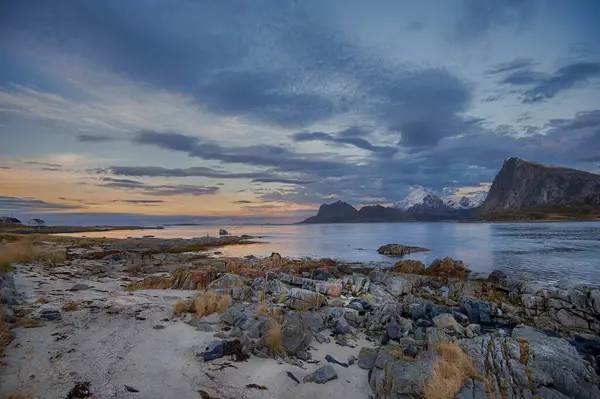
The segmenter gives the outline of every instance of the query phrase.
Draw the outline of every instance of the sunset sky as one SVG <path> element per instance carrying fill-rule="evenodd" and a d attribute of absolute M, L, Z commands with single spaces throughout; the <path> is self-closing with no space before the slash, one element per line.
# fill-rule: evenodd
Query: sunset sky
<path fill-rule="evenodd" d="M 490 182 L 509 155 L 598 172 L 600 157 L 600 1 L 528 0 L 397 1 L 329 0 L 155 0 L 49 1 L 5 0 L 0 3 L 0 216 L 40 217 L 52 223 L 109 224 L 223 220 L 246 221 L 296 221 L 313 214 L 320 204 L 342 199 L 354 205 L 398 202 L 414 186 L 424 186 L 440 193 L 468 192 Z"/>

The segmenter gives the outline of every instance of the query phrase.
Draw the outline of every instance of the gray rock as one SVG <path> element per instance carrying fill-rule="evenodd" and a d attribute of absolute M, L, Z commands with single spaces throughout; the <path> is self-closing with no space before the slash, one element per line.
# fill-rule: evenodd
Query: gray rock
<path fill-rule="evenodd" d="M 355 356 L 351 356 L 347 361 L 348 365 L 352 365 L 355 364 L 358 359 Z"/>
<path fill-rule="evenodd" d="M 74 291 L 87 290 L 91 288 L 91 287 L 85 284 L 84 284 L 79 283 L 74 285 L 68 290 L 70 291 Z"/>
<path fill-rule="evenodd" d="M 326 383 L 327 382 L 338 378 L 337 374 L 331 365 L 326 365 L 319 368 L 312 373 L 304 377 L 304 382 L 314 382 L 320 384 Z"/>
<path fill-rule="evenodd" d="M 388 324 L 386 328 L 386 332 L 389 339 L 395 340 L 399 340 L 401 338 L 401 334 L 400 329 L 398 325 L 395 320 Z"/>
<path fill-rule="evenodd" d="M 62 316 L 59 310 L 47 309 L 46 310 L 42 310 L 40 313 L 40 318 L 51 321 L 55 321 L 62 320 Z"/>
<path fill-rule="evenodd" d="M 521 324 L 521 319 L 517 316 L 511 316 L 508 321 L 508 325 L 511 327 L 515 327 L 520 324 Z"/>
<path fill-rule="evenodd" d="M 214 360 L 220 358 L 224 356 L 223 349 L 223 345 L 222 341 L 218 340 L 214 340 L 209 342 L 203 354 L 204 361 L 209 361 Z"/>
<path fill-rule="evenodd" d="M 327 362 L 337 364 L 345 368 L 347 368 L 349 367 L 348 363 L 344 363 L 339 361 L 330 355 L 328 353 L 325 357 L 325 359 Z"/>
<path fill-rule="evenodd" d="M 416 346 L 410 345 L 404 349 L 404 355 L 409 357 L 413 358 L 417 356 L 419 352 L 419 350 Z"/>
<path fill-rule="evenodd" d="M 497 313 L 497 306 L 495 303 L 478 300 L 474 298 L 468 297 L 462 297 L 460 302 L 461 308 L 461 312 L 467 315 L 472 323 L 483 324 L 492 324 L 492 319 Z"/>
<path fill-rule="evenodd" d="M 304 361 L 307 361 L 311 359 L 311 355 L 310 352 L 306 351 L 298 351 L 296 354 L 297 358 Z"/>
<path fill-rule="evenodd" d="M 463 327 L 456 321 L 452 315 L 448 314 L 442 314 L 433 318 L 433 322 L 436 327 L 444 329 L 444 330 L 456 333 L 463 333 Z"/>
<path fill-rule="evenodd" d="M 310 330 L 304 328 L 301 317 L 303 316 L 298 312 L 289 312 L 286 316 L 283 326 L 282 337 L 282 344 L 288 354 L 292 355 L 296 355 L 298 352 L 306 350 L 310 344 L 312 336 Z"/>
<path fill-rule="evenodd" d="M 344 334 L 346 334 L 352 332 L 352 328 L 348 323 L 346 319 L 342 317 L 335 319 L 334 323 L 333 330 L 332 332 L 337 335 Z"/>
<path fill-rule="evenodd" d="M 503 280 L 507 278 L 506 274 L 503 272 L 499 270 L 493 270 L 488 276 L 488 280 L 497 282 Z"/>
<path fill-rule="evenodd" d="M 302 310 L 306 310 L 319 308 L 324 302 L 326 298 L 322 295 L 308 290 L 297 288 L 291 288 L 285 296 L 284 303 L 287 306 L 293 309 Z"/>
<path fill-rule="evenodd" d="M 319 344 L 332 342 L 330 341 L 332 340 L 328 337 L 320 333 L 314 334 L 314 338 Z"/>
<path fill-rule="evenodd" d="M 469 317 L 459 312 L 453 312 L 453 315 L 456 321 L 463 326 L 465 326 L 469 324 Z"/>
<path fill-rule="evenodd" d="M 378 348 L 371 348 L 363 347 L 360 351 L 358 357 L 358 365 L 361 369 L 370 370 L 374 367 L 378 352 Z"/>

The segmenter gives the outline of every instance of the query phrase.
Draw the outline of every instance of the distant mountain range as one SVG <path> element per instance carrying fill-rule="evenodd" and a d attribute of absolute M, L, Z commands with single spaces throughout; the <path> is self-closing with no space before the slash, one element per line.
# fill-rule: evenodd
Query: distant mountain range
<path fill-rule="evenodd" d="M 506 160 L 494 180 L 489 192 L 477 191 L 468 196 L 457 197 L 440 197 L 431 190 L 420 187 L 411 192 L 407 197 L 390 207 L 375 205 L 364 206 L 359 210 L 341 200 L 331 204 L 323 204 L 316 215 L 307 219 L 301 223 L 385 222 L 408 221 L 463 220 L 500 220 L 561 219 L 600 219 L 600 175 L 569 168 L 548 166 L 513 157 Z"/>

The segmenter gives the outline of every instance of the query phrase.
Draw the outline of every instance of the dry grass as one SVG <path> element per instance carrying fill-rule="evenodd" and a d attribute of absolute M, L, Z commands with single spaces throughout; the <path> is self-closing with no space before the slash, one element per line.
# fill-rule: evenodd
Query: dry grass
<path fill-rule="evenodd" d="M 179 299 L 174 304 L 174 313 L 175 315 L 179 315 L 183 313 L 185 310 L 185 303 L 183 300 Z"/>
<path fill-rule="evenodd" d="M 194 304 L 195 307 L 196 319 L 199 320 L 205 315 L 206 311 L 206 302 L 203 296 L 200 296 L 195 299 Z"/>
<path fill-rule="evenodd" d="M 15 271 L 14 270 L 14 268 L 9 260 L 3 259 L 1 259 L 0 262 L 0 275 L 1 275 Z"/>
<path fill-rule="evenodd" d="M 36 303 L 42 304 L 47 303 L 47 299 L 43 296 L 41 296 L 36 299 Z"/>
<path fill-rule="evenodd" d="M 147 278 L 142 281 L 135 282 L 128 285 L 125 288 L 126 291 L 142 290 L 151 289 L 168 289 L 172 288 L 175 281 L 174 277 L 167 277 L 153 276 Z"/>
<path fill-rule="evenodd" d="M 10 329 L 8 325 L 4 322 L 3 318 L 0 315 L 0 357 L 1 359 L 4 355 L 4 351 L 7 345 L 11 342 L 12 338 L 12 334 Z M 2 314 L 1 310 L 0 314 Z"/>
<path fill-rule="evenodd" d="M 255 315 L 258 317 L 262 316 L 268 312 L 267 304 L 265 300 L 261 301 L 258 307 Z"/>
<path fill-rule="evenodd" d="M 222 295 L 218 298 L 217 305 L 217 311 L 218 313 L 222 313 L 226 311 L 230 307 L 232 303 L 232 299 L 230 295 Z"/>
<path fill-rule="evenodd" d="M 55 265 L 66 262 L 67 257 L 66 250 L 62 248 L 56 248 L 44 245 L 37 245 L 29 240 L 22 240 L 6 244 L 0 245 L 0 263 L 5 267 L 9 266 L 13 263 L 27 263 L 36 261 L 51 265 Z"/>
<path fill-rule="evenodd" d="M 265 339 L 265 344 L 266 346 L 274 356 L 278 356 L 284 354 L 285 350 L 282 343 L 283 338 L 282 335 L 282 327 L 280 323 L 274 320 L 270 320 L 269 323 Z"/>
<path fill-rule="evenodd" d="M 61 307 L 62 310 L 68 312 L 72 312 L 80 309 L 81 305 L 79 302 L 73 301 L 66 304 Z"/>
<path fill-rule="evenodd" d="M 433 377 L 424 386 L 423 393 L 425 399 L 453 399 L 463 386 L 468 377 L 479 378 L 478 374 L 474 366 L 473 361 L 470 356 L 461 349 L 455 341 L 451 343 L 442 343 L 437 347 L 440 357 L 434 361 L 433 368 Z"/>
<path fill-rule="evenodd" d="M 280 307 L 273 307 L 268 309 L 268 313 L 270 317 L 270 318 L 274 320 L 280 324 L 283 324 L 284 316 L 284 309 Z"/>
<path fill-rule="evenodd" d="M 37 326 L 43 325 L 43 323 L 35 319 L 29 318 L 19 318 L 16 322 L 12 324 L 11 328 L 17 328 L 21 327 L 26 328 L 39 327 Z"/>
<path fill-rule="evenodd" d="M 191 303 L 191 309 L 188 310 L 196 314 L 196 319 L 199 320 L 203 317 L 215 313 L 221 313 L 227 310 L 232 305 L 232 297 L 228 294 L 218 294 L 211 290 L 209 290 L 196 297 Z"/>

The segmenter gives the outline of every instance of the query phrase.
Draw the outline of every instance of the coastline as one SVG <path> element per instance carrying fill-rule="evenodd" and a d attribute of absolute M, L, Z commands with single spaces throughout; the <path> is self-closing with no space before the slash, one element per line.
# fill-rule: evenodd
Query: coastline
<path fill-rule="evenodd" d="M 25 242 L 29 253 L 38 257 L 12 263 L 15 270 L 0 277 L 12 337 L 5 348 L 5 373 L 0 374 L 0 396 L 24 392 L 43 399 L 65 397 L 71 388 L 85 384 L 95 397 L 130 397 L 130 386 L 144 397 L 199 397 L 203 397 L 283 398 L 338 397 L 353 398 L 400 396 L 422 397 L 428 383 L 434 380 L 433 365 L 445 360 L 439 345 L 458 345 L 472 360 L 477 376 L 465 374 L 459 397 L 476 397 L 486 390 L 500 397 L 507 383 L 519 399 L 535 392 L 544 397 L 600 398 L 597 382 L 598 364 L 593 354 L 600 346 L 600 289 L 564 282 L 550 286 L 506 278 L 466 279 L 460 262 L 445 260 L 433 271 L 411 275 L 417 263 L 405 261 L 394 270 L 358 267 L 331 259 L 290 259 L 275 253 L 268 257 L 222 257 L 216 247 L 251 243 L 251 237 L 205 237 L 194 239 L 97 239 L 56 236 L 36 237 L 33 242 L 26 236 L 15 236 L 18 242 Z M 230 301 L 215 313 L 198 316 L 198 297 L 204 307 L 210 295 Z M 275 345 L 268 339 L 272 325 L 278 326 L 281 342 Z M 491 366 L 483 361 L 490 356 L 495 360 Z M 565 377 L 576 384 L 561 384 Z M 527 374 L 545 377 L 529 380 Z"/>
<path fill-rule="evenodd" d="M 7 226 L 0 226 L 0 233 L 27 234 L 64 234 L 73 233 L 96 232 L 108 231 L 127 230 L 161 230 L 165 228 L 161 226 L 57 226 L 33 227 L 14 225 L 9 225 Z"/>

